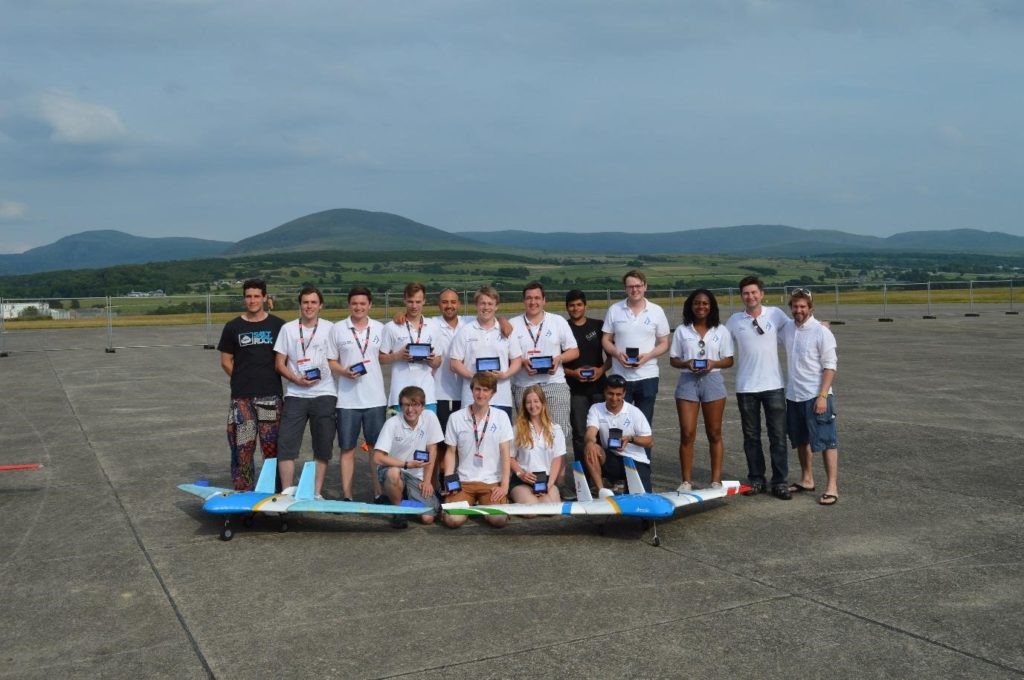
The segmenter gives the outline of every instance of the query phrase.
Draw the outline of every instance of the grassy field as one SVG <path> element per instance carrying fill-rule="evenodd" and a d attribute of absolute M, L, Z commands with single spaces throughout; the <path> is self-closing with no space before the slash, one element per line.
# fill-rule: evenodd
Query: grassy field
<path fill-rule="evenodd" d="M 208 321 L 205 311 L 176 314 L 151 314 L 155 308 L 184 301 L 205 304 L 205 295 L 183 298 L 119 298 L 112 303 L 117 312 L 112 322 L 115 327 L 202 325 Z M 106 316 L 69 320 L 34 319 L 28 320 L 4 320 L 4 331 L 73 328 L 94 328 L 107 326 Z M 909 304 L 922 305 L 928 302 L 927 292 L 920 283 L 912 286 L 891 286 L 886 292 L 885 303 L 895 305 Z M 880 286 L 872 289 L 840 290 L 839 304 L 883 304 L 883 292 Z M 965 287 L 936 289 L 931 291 L 931 303 L 936 304 L 969 304 L 971 295 L 969 289 Z M 1009 306 L 1010 288 L 979 288 L 973 289 L 973 302 L 980 305 L 996 304 Z M 601 313 L 607 308 L 609 299 L 613 302 L 622 298 L 622 292 L 616 289 L 587 290 L 591 316 Z M 680 309 L 689 290 L 669 291 L 652 288 L 648 297 L 666 308 Z M 400 295 L 390 295 L 386 301 L 384 296 L 376 296 L 372 317 L 385 321 L 402 308 Z M 327 296 L 323 317 L 336 321 L 347 316 L 342 295 Z M 523 312 L 522 304 L 517 301 L 519 291 L 502 291 L 503 301 L 498 313 L 509 316 Z M 230 300 L 238 307 L 238 311 L 219 311 L 211 313 L 209 321 L 217 329 L 241 311 L 240 296 L 235 296 Z M 834 287 L 826 285 L 810 286 L 820 306 L 835 303 Z M 564 291 L 551 288 L 548 295 L 550 310 L 560 311 Z M 771 304 L 784 304 L 783 288 L 769 288 L 767 298 Z M 728 308 L 730 300 L 728 290 L 716 290 L 721 308 Z M 1024 293 L 1014 289 L 1014 303 L 1024 304 Z M 275 313 L 287 319 L 296 315 L 294 310 L 279 310 Z M 474 313 L 471 296 L 463 311 L 466 315 Z M 732 302 L 735 308 L 740 304 L 738 293 L 732 288 Z M 427 314 L 436 313 L 433 307 L 428 307 Z"/>

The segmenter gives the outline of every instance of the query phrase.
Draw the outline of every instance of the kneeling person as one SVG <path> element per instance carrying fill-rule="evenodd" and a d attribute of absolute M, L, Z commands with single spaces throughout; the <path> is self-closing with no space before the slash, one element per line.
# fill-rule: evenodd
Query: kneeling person
<path fill-rule="evenodd" d="M 605 401 L 592 405 L 588 413 L 585 440 L 585 464 L 588 472 L 598 488 L 598 497 L 608 497 L 613 495 L 613 491 L 604 487 L 603 479 L 607 479 L 613 484 L 626 478 L 623 458 L 630 458 L 635 462 L 645 492 L 651 492 L 651 468 L 647 450 L 653 447 L 653 436 L 650 424 L 639 408 L 625 401 L 626 381 L 621 375 L 610 375 L 607 380 L 604 391 Z"/>
<path fill-rule="evenodd" d="M 472 404 L 450 415 L 445 434 L 446 451 L 444 463 L 446 502 L 467 502 L 471 504 L 503 504 L 507 502 L 510 473 L 510 447 L 514 437 L 510 420 L 504 411 L 489 404 L 497 389 L 498 381 L 494 374 L 489 372 L 477 372 L 471 379 Z M 443 521 L 449 528 L 458 528 L 467 520 L 466 516 L 443 513 Z M 491 526 L 502 527 L 507 523 L 507 516 L 488 516 L 483 517 Z M 456 476 L 461 487 L 453 492 L 447 489 L 448 480 Z"/>
<path fill-rule="evenodd" d="M 405 498 L 422 503 L 428 507 L 420 519 L 425 524 L 432 524 L 439 505 L 434 493 L 432 475 L 437 456 L 437 445 L 444 439 L 437 416 L 429 410 L 424 410 L 426 398 L 423 390 L 416 386 L 407 386 L 401 390 L 398 398 L 400 413 L 386 421 L 377 438 L 373 455 L 379 481 L 391 504 L 398 505 Z M 395 516 L 391 521 L 396 528 L 404 528 L 407 522 L 400 516 Z"/>

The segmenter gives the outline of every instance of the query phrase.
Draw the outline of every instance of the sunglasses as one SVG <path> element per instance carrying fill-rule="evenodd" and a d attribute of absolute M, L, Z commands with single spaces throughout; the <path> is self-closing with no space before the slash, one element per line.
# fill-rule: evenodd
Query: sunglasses
<path fill-rule="evenodd" d="M 753 319 L 752 322 L 753 327 L 754 327 L 759 335 L 764 335 L 765 333 L 764 329 L 761 328 L 758 323 L 756 319 Z"/>
<path fill-rule="evenodd" d="M 698 356 L 700 357 L 704 357 L 706 353 L 705 348 L 705 341 L 702 339 L 698 342 L 699 352 Z"/>
<path fill-rule="evenodd" d="M 791 291 L 791 297 L 795 295 L 805 297 L 809 300 L 813 299 L 812 293 L 809 289 L 803 288 L 797 288 Z"/>

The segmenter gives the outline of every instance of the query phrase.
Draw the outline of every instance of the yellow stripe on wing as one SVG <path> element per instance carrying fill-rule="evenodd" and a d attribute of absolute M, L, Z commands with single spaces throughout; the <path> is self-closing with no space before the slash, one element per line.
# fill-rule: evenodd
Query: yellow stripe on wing
<path fill-rule="evenodd" d="M 252 512 L 259 512 L 264 505 L 272 501 L 277 501 L 277 495 L 271 495 L 255 504 L 252 509 Z"/>
<path fill-rule="evenodd" d="M 607 497 L 603 499 L 614 509 L 616 514 L 623 514 L 619 506 L 615 500 L 611 497 Z"/>

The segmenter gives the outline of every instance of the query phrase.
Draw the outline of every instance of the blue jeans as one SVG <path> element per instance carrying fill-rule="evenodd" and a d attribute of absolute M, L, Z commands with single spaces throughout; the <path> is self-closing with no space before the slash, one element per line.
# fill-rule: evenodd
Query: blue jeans
<path fill-rule="evenodd" d="M 784 389 L 779 389 L 755 393 L 736 393 L 744 441 L 744 450 L 748 467 L 748 480 L 752 483 L 764 485 L 766 481 L 765 474 L 766 470 L 761 435 L 761 407 L 764 409 L 766 426 L 769 440 L 772 472 L 771 486 L 786 485 L 788 475 L 788 453 L 786 445 L 786 401 Z"/>

